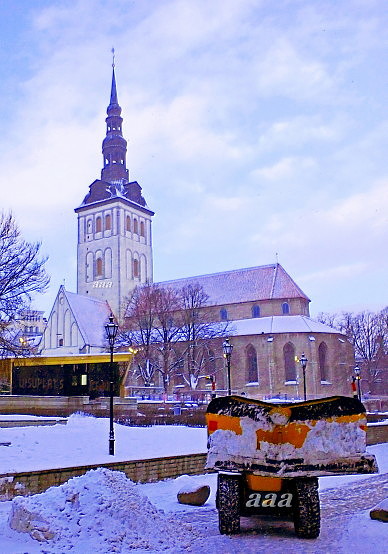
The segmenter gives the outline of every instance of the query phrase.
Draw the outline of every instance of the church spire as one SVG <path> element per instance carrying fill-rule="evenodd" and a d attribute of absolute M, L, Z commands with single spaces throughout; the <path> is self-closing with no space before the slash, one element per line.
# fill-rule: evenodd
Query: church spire
<path fill-rule="evenodd" d="M 126 161 L 127 143 L 122 134 L 122 125 L 121 108 L 118 103 L 115 70 L 115 66 L 114 49 L 112 49 L 113 56 L 112 71 L 112 82 L 111 87 L 110 102 L 107 108 L 107 116 L 106 121 L 107 127 L 106 136 L 103 141 L 102 145 L 102 149 L 104 164 L 101 174 L 101 180 L 113 183 L 123 183 L 128 182 L 129 176 L 126 166 Z"/>

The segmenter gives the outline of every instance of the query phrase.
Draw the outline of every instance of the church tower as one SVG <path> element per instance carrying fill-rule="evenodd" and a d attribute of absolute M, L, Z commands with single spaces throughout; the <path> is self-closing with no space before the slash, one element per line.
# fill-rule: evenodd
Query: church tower
<path fill-rule="evenodd" d="M 151 220 L 154 213 L 148 207 L 142 195 L 142 190 L 137 181 L 130 181 L 126 161 L 127 143 L 122 134 L 122 125 L 121 108 L 118 103 L 114 62 L 113 65 L 110 101 L 107 109 L 106 126 L 106 135 L 102 143 L 103 165 L 100 179 L 96 180 L 90 185 L 88 193 L 79 207 L 74 210 L 78 215 L 77 286 L 78 294 L 87 295 L 103 300 L 107 300 L 116 317 L 121 320 L 123 314 L 123 303 L 133 289 L 141 283 L 152 282 L 153 277 Z"/>

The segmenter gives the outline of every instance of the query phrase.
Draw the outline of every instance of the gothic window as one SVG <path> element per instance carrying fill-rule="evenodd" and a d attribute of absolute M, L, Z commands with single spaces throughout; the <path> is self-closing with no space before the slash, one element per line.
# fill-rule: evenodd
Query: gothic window
<path fill-rule="evenodd" d="M 105 217 L 105 230 L 111 230 L 111 218 L 110 214 L 107 214 Z"/>
<path fill-rule="evenodd" d="M 126 253 L 126 275 L 127 279 L 131 279 L 132 277 L 132 254 L 130 250 L 127 250 Z"/>
<path fill-rule="evenodd" d="M 90 234 L 92 231 L 92 221 L 93 220 L 89 219 L 87 221 L 87 234 Z"/>
<path fill-rule="evenodd" d="M 105 277 L 106 278 L 108 279 L 112 277 L 112 250 L 108 247 L 105 251 L 104 255 Z"/>
<path fill-rule="evenodd" d="M 145 235 L 145 226 L 143 221 L 141 221 L 140 224 L 140 234 L 143 238 Z"/>
<path fill-rule="evenodd" d="M 228 319 L 228 314 L 226 309 L 224 308 L 223 307 L 220 311 L 220 319 L 223 321 L 227 321 Z"/>
<path fill-rule="evenodd" d="M 134 219 L 134 233 L 137 234 L 138 234 L 138 223 L 137 219 Z"/>
<path fill-rule="evenodd" d="M 319 368 L 321 381 L 328 381 L 327 355 L 327 352 L 328 348 L 325 342 L 323 342 L 319 344 L 318 352 Z"/>
<path fill-rule="evenodd" d="M 250 383 L 258 382 L 258 371 L 257 354 L 255 349 L 251 344 L 247 349 L 246 356 L 247 378 L 247 382 Z"/>
<path fill-rule="evenodd" d="M 96 219 L 96 233 L 101 232 L 102 230 L 102 222 L 101 217 L 98 216 Z"/>
<path fill-rule="evenodd" d="M 93 280 L 93 256 L 92 252 L 87 252 L 86 257 L 86 261 L 85 274 L 86 272 L 85 278 L 86 282 L 92 282 Z"/>
<path fill-rule="evenodd" d="M 127 231 L 131 231 L 131 219 L 129 215 L 127 215 L 126 218 L 126 229 Z"/>
<path fill-rule="evenodd" d="M 139 276 L 139 261 L 138 259 L 134 259 L 133 265 L 133 269 L 134 277 L 138 278 Z"/>
<path fill-rule="evenodd" d="M 147 268 L 146 257 L 143 255 L 141 255 L 140 260 L 140 275 L 143 283 L 147 281 Z"/>
<path fill-rule="evenodd" d="M 288 302 L 284 302 L 282 305 L 282 311 L 283 315 L 286 315 L 290 313 L 290 310 Z"/>
<path fill-rule="evenodd" d="M 77 346 L 78 340 L 77 342 L 78 332 L 76 323 L 74 323 L 72 324 L 71 333 L 71 346 Z"/>
<path fill-rule="evenodd" d="M 255 318 L 261 317 L 260 316 L 260 307 L 258 305 L 254 305 L 253 307 L 252 305 L 252 317 Z"/>
<path fill-rule="evenodd" d="M 293 344 L 289 342 L 284 346 L 283 351 L 284 363 L 285 377 L 285 381 L 296 381 L 297 377 L 296 374 L 295 351 Z"/>
<path fill-rule="evenodd" d="M 71 344 L 71 338 L 70 334 L 71 324 L 71 318 L 70 311 L 67 309 L 64 315 L 63 337 L 64 342 L 65 343 L 63 344 L 67 346 Z"/>
<path fill-rule="evenodd" d="M 96 260 L 96 276 L 98 277 L 102 277 L 103 275 L 103 261 L 101 257 L 98 257 Z"/>

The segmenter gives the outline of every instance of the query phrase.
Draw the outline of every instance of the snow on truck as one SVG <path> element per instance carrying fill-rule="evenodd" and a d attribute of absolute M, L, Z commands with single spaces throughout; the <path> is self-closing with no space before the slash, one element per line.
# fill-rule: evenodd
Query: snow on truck
<path fill-rule="evenodd" d="M 218 471 L 217 498 L 216 502 L 219 516 L 219 529 L 221 534 L 234 534 L 240 532 L 240 516 L 271 514 L 293 518 L 296 535 L 302 538 L 317 538 L 320 531 L 320 510 L 318 490 L 318 477 L 327 475 L 365 473 L 374 473 L 378 471 L 374 456 L 366 453 L 366 416 L 364 406 L 358 399 L 338 396 L 304 402 L 275 404 L 238 396 L 227 396 L 214 399 L 209 403 L 206 416 L 209 439 L 208 444 L 207 468 Z"/>

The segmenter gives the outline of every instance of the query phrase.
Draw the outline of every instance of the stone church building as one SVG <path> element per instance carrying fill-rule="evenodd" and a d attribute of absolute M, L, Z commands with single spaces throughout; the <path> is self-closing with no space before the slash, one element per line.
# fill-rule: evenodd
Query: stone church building
<path fill-rule="evenodd" d="M 319 397 L 337 394 L 350 394 L 350 377 L 354 363 L 353 349 L 346 337 L 336 330 L 309 318 L 309 299 L 279 263 L 164 282 L 159 285 L 180 288 L 188 284 L 200 284 L 209 298 L 207 310 L 211 312 L 212 321 L 230 321 L 230 340 L 234 347 L 231 364 L 232 384 L 233 391 L 261 398 L 277 396 L 295 398 L 302 397 L 303 387 L 300 364 L 295 360 L 304 353 L 308 359 L 306 374 L 307 393 L 309 397 Z M 120 323 L 124 316 L 124 301 L 137 285 L 153 282 L 152 243 L 152 217 L 154 213 L 147 205 L 138 181 L 130 181 L 126 163 L 127 143 L 123 136 L 121 110 L 118 101 L 114 66 L 113 68 L 110 101 L 107 109 L 106 134 L 102 144 L 103 166 L 100 179 L 95 180 L 81 203 L 75 210 L 78 220 L 77 269 L 77 293 L 70 293 L 61 286 L 49 317 L 41 345 L 41 355 L 73 355 L 81 353 L 94 353 L 106 350 L 103 327 L 111 311 Z M 215 340 L 216 360 L 214 367 L 209 367 L 209 374 L 215 374 L 218 389 L 226 389 L 224 362 L 222 355 L 222 339 Z M 172 392 L 182 390 L 182 384 L 177 377 L 171 384 Z M 209 385 L 204 380 L 198 386 L 203 390 Z"/>

